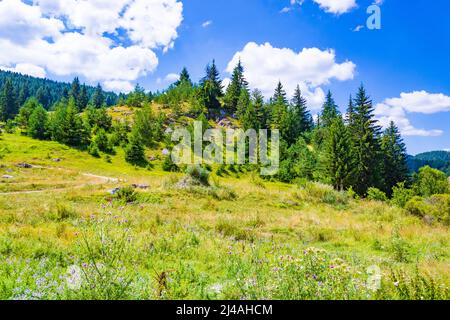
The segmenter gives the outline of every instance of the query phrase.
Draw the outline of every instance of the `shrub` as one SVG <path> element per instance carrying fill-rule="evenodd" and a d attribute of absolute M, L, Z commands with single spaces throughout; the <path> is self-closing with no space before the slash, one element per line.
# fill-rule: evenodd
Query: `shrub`
<path fill-rule="evenodd" d="M 167 172 L 177 172 L 179 171 L 179 167 L 174 163 L 171 156 L 169 155 L 167 156 L 166 156 L 162 165 L 162 169 Z"/>
<path fill-rule="evenodd" d="M 376 188 L 372 188 L 374 187 L 368 189 L 367 199 L 375 201 L 382 201 L 384 202 L 388 200 L 386 193 Z"/>
<path fill-rule="evenodd" d="M 416 216 L 423 217 L 426 215 L 427 211 L 427 207 L 423 201 L 423 197 L 415 196 L 410 200 L 406 203 L 405 208 L 408 212 L 409 213 Z"/>
<path fill-rule="evenodd" d="M 412 189 L 407 189 L 404 182 L 397 184 L 397 186 L 393 187 L 393 192 L 392 196 L 391 203 L 399 207 L 404 208 L 409 200 L 410 200 L 414 197 L 414 193 Z"/>
<path fill-rule="evenodd" d="M 136 193 L 134 188 L 130 186 L 125 186 L 127 187 L 120 188 L 118 192 L 116 193 L 116 197 L 117 199 L 126 203 L 131 203 L 136 201 L 137 199 L 137 193 Z"/>
<path fill-rule="evenodd" d="M 188 167 L 186 172 L 189 177 L 190 177 L 195 181 L 205 186 L 209 186 L 209 178 L 210 172 L 206 169 L 198 165 L 193 165 L 195 166 L 190 166 Z"/>
<path fill-rule="evenodd" d="M 94 141 L 92 141 L 90 145 L 88 147 L 88 153 L 94 157 L 99 158 L 100 158 L 100 151 L 98 147 L 96 142 Z"/>
<path fill-rule="evenodd" d="M 449 185 L 448 180 L 446 174 L 436 169 L 434 169 L 428 166 L 425 166 L 418 171 L 420 172 L 416 175 L 413 188 L 416 194 L 424 197 L 428 197 L 437 194 L 444 194 L 449 193 Z"/>

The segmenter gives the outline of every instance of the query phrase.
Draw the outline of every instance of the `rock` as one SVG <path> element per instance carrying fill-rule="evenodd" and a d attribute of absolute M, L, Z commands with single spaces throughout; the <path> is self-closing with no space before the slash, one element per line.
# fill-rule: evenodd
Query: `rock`
<path fill-rule="evenodd" d="M 15 177 L 8 175 L 4 175 L 0 177 L 3 179 L 12 179 Z"/>
<path fill-rule="evenodd" d="M 434 217 L 427 215 L 423 217 L 423 222 L 428 225 L 432 225 L 433 224 L 435 220 Z"/>
<path fill-rule="evenodd" d="M 30 164 L 26 163 L 20 163 L 16 165 L 18 168 L 22 168 L 27 169 L 33 168 L 34 167 Z"/>
<path fill-rule="evenodd" d="M 122 189 L 119 188 L 115 188 L 107 192 L 110 193 L 111 195 L 115 195 Z"/>
<path fill-rule="evenodd" d="M 59 158 L 56 158 L 51 160 L 54 162 L 60 162 L 63 160 Z"/>
<path fill-rule="evenodd" d="M 136 189 L 140 189 L 145 190 L 149 188 L 149 185 L 143 184 L 133 184 L 132 187 Z"/>
<path fill-rule="evenodd" d="M 149 159 L 149 161 L 156 161 L 157 160 L 155 156 L 151 156 L 147 159 Z"/>

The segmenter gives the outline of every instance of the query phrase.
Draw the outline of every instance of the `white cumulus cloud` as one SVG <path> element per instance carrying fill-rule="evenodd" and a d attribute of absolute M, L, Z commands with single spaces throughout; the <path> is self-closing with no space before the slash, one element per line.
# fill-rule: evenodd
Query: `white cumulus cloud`
<path fill-rule="evenodd" d="M 182 13 L 183 7 L 181 1 L 174 0 L 35 0 L 25 3 L 19 0 L 1 0 L 0 6 L 0 66 L 33 75 L 44 75 L 48 72 L 61 76 L 76 75 L 83 76 L 92 83 L 99 81 L 112 90 L 127 90 L 132 87 L 131 81 L 154 71 L 159 63 L 155 52 L 160 49 L 166 51 L 173 47 L 177 35 L 177 30 L 183 19 Z"/>
<path fill-rule="evenodd" d="M 394 121 L 400 129 L 403 135 L 408 136 L 440 136 L 444 133 L 443 130 L 437 129 L 430 130 L 415 128 L 407 117 L 408 113 L 432 114 L 450 111 L 450 97 L 443 94 L 442 93 L 436 94 L 429 93 L 425 91 L 415 91 L 410 93 L 401 93 L 399 98 L 390 98 L 385 100 L 381 103 L 377 104 L 375 108 L 375 114 L 383 126 L 387 126 L 390 121 Z"/>
<path fill-rule="evenodd" d="M 352 9 L 356 7 L 356 0 L 312 0 L 316 3 L 325 11 L 330 13 L 337 14 L 342 14 L 348 12 Z"/>
<path fill-rule="evenodd" d="M 314 109 L 318 109 L 322 106 L 325 96 L 321 86 L 327 84 L 333 79 L 341 81 L 349 80 L 353 79 L 356 66 L 353 62 L 347 61 L 340 63 L 336 63 L 336 53 L 332 50 L 321 50 L 317 48 L 306 48 L 299 52 L 296 52 L 288 48 L 275 48 L 269 43 L 259 45 L 253 42 L 249 42 L 241 51 L 236 53 L 228 65 L 226 71 L 230 74 L 240 58 L 245 68 L 245 75 L 251 86 L 260 89 L 266 97 L 272 96 L 276 84 L 281 81 L 289 95 L 293 94 L 295 87 L 299 84 L 310 105 Z"/>

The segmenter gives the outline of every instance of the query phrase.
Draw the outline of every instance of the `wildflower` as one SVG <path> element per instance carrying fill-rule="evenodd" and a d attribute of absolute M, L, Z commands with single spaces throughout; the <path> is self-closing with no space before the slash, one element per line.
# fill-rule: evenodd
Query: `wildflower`
<path fill-rule="evenodd" d="M 82 272 L 80 267 L 74 265 L 72 266 L 68 267 L 67 272 L 66 280 L 68 288 L 74 290 L 78 290 L 81 288 L 82 280 L 81 276 Z M 84 262 L 82 266 L 86 265 Z"/>
<path fill-rule="evenodd" d="M 398 287 L 400 283 L 398 282 L 394 282 L 394 286 L 397 287 Z"/>

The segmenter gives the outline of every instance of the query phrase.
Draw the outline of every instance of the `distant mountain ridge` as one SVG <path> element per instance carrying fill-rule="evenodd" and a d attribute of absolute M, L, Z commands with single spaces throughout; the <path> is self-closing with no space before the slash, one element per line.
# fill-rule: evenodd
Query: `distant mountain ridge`
<path fill-rule="evenodd" d="M 20 100 L 18 104 L 22 104 L 28 97 L 35 96 L 44 106 L 48 110 L 51 106 L 69 92 L 71 88 L 71 84 L 69 83 L 34 77 L 14 72 L 0 70 L 0 93 L 3 87 L 3 86 L 7 79 L 11 79 L 16 92 L 15 93 L 16 98 Z M 103 91 L 106 104 L 109 106 L 116 104 L 118 100 L 118 96 L 116 93 L 112 92 Z M 95 87 L 86 85 L 87 93 L 89 100 L 95 91 Z"/>
<path fill-rule="evenodd" d="M 419 154 L 415 156 L 409 156 L 408 161 L 409 168 L 412 172 L 416 172 L 422 167 L 427 165 L 433 168 L 440 170 L 444 172 L 450 177 L 450 152 L 446 151 L 430 151 L 432 152 L 427 152 Z"/>

